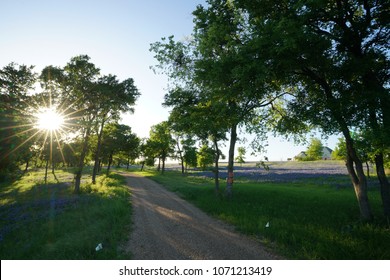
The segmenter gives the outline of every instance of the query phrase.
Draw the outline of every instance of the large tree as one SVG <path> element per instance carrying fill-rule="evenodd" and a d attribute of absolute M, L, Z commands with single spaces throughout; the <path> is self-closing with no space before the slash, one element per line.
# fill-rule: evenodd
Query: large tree
<path fill-rule="evenodd" d="M 45 82 L 46 87 L 52 89 L 54 84 L 60 88 L 58 98 L 61 110 L 66 111 L 68 123 L 72 125 L 81 140 L 81 147 L 77 154 L 78 156 L 78 163 L 75 175 L 75 192 L 79 192 L 82 172 L 87 154 L 91 148 L 90 138 L 95 132 L 97 135 L 94 151 L 94 158 L 95 162 L 92 179 L 93 183 L 95 182 L 98 165 L 100 156 L 102 137 L 105 125 L 108 121 L 119 119 L 120 112 L 132 112 L 134 104 L 139 94 L 137 88 L 135 87 L 133 79 L 129 78 L 121 82 L 115 76 L 111 75 L 101 76 L 100 71 L 90 60 L 87 55 L 82 55 L 71 58 L 68 64 L 63 68 L 48 66 L 42 71 L 41 80 Z"/>
<path fill-rule="evenodd" d="M 97 93 L 97 88 L 96 84 L 99 78 L 100 70 L 92 63 L 87 55 L 82 55 L 71 58 L 68 64 L 64 67 L 63 86 L 64 88 L 63 103 L 68 104 L 75 112 L 75 118 L 77 118 L 77 122 L 82 140 L 82 147 L 79 156 L 78 164 L 75 175 L 75 184 L 74 189 L 77 194 L 80 190 L 81 177 L 85 162 L 84 162 L 88 151 L 90 138 L 96 118 L 98 117 L 99 105 L 96 101 Z"/>
<path fill-rule="evenodd" d="M 237 141 L 239 126 L 243 126 L 250 122 L 256 112 L 256 109 L 270 105 L 276 98 L 273 89 L 276 85 L 272 83 L 268 83 L 263 79 L 264 75 L 260 75 L 252 69 L 263 67 L 257 63 L 256 56 L 245 47 L 249 40 L 247 26 L 248 22 L 245 12 L 241 9 L 237 8 L 233 1 L 225 1 L 209 0 L 207 8 L 199 5 L 194 12 L 194 30 L 190 42 L 175 42 L 171 36 L 167 42 L 164 38 L 162 42 L 153 44 L 152 49 L 156 54 L 160 69 L 164 69 L 173 82 L 174 88 L 179 88 L 178 103 L 172 105 L 184 104 L 180 101 L 196 96 L 195 103 L 210 109 L 207 115 L 211 122 L 214 117 L 219 128 L 218 131 L 223 133 L 230 132 L 228 163 L 228 176 L 226 192 L 229 197 L 232 193 L 235 145 Z M 172 90 L 169 95 L 176 94 Z"/>
<path fill-rule="evenodd" d="M 226 133 L 228 129 L 220 112 L 225 109 L 217 106 L 205 98 L 204 94 L 194 89 L 183 90 L 177 87 L 176 89 L 169 92 L 165 97 L 164 105 L 167 106 L 173 107 L 169 117 L 170 124 L 173 130 L 187 135 L 203 142 L 211 141 L 213 146 L 214 154 L 214 164 L 215 186 L 216 192 L 219 193 L 219 161 L 221 154 L 219 141 L 226 140 Z"/>
<path fill-rule="evenodd" d="M 147 144 L 153 152 L 155 157 L 159 158 L 162 163 L 162 167 L 161 169 L 162 175 L 165 171 L 165 164 L 166 160 L 169 156 L 173 154 L 175 145 L 175 141 L 172 136 L 169 125 L 168 121 L 164 121 L 151 127 L 150 132 L 150 137 Z M 160 161 L 159 166 L 160 168 Z"/>
<path fill-rule="evenodd" d="M 230 134 L 228 160 L 228 176 L 226 190 L 228 197 L 232 195 L 234 172 L 234 159 L 235 147 L 238 137 L 238 126 L 247 124 L 253 117 L 258 109 L 266 107 L 276 99 L 273 89 L 275 85 L 263 79 L 264 75 L 254 74 L 252 67 L 256 68 L 261 67 L 256 62 L 256 58 L 249 52 L 245 45 L 249 43 L 247 14 L 232 1 L 209 0 L 207 8 L 199 5 L 193 13 L 195 17 L 194 36 L 198 58 L 194 64 L 195 73 L 194 79 L 206 89 L 207 97 L 211 102 L 220 108 L 219 114 L 224 120 L 226 125 L 229 129 Z"/>
<path fill-rule="evenodd" d="M 95 122 L 96 132 L 98 136 L 95 151 L 94 161 L 95 160 L 92 176 L 92 183 L 95 184 L 99 165 L 102 137 L 105 125 L 108 121 L 118 119 L 121 112 L 133 112 L 133 106 L 140 93 L 134 84 L 134 80 L 130 78 L 122 82 L 120 82 L 114 75 L 107 75 L 99 78 L 97 82 L 96 96 L 97 112 L 97 118 Z"/>
<path fill-rule="evenodd" d="M 33 70 L 34 66 L 19 65 L 15 63 L 11 63 L 0 70 L 0 175 L 8 172 L 18 167 L 18 165 L 29 152 L 29 145 L 26 144 L 34 134 L 33 131 L 32 115 L 28 107 L 32 100 L 28 93 L 32 89 L 37 78 Z"/>
<path fill-rule="evenodd" d="M 389 60 L 388 44 L 389 38 L 388 18 L 387 13 L 390 4 L 386 1 L 342 1 L 338 0 L 326 1 L 261 1 L 237 0 L 236 2 L 248 12 L 250 23 L 253 27 L 251 33 L 252 49 L 267 67 L 272 78 L 289 90 L 293 94 L 288 106 L 289 117 L 298 121 L 307 122 L 320 127 L 325 133 L 341 132 L 344 136 L 347 148 L 347 166 L 359 204 L 362 219 L 370 220 L 372 216 L 367 194 L 367 181 L 363 171 L 362 162 L 357 152 L 351 130 L 355 127 L 364 127 L 376 132 L 379 137 L 375 147 L 388 147 L 389 94 L 388 89 L 389 74 L 388 70 Z M 383 154 L 379 151 L 377 156 L 378 176 L 381 181 L 381 190 L 385 215 L 389 216 L 390 197 L 386 176 L 382 174 L 381 161 Z"/>

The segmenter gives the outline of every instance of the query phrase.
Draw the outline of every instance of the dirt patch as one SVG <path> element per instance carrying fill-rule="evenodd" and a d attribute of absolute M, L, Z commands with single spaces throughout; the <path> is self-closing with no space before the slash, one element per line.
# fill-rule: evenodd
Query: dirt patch
<path fill-rule="evenodd" d="M 200 210 L 164 188 L 152 180 L 132 174 L 123 174 L 127 177 L 127 182 L 131 189 L 133 210 L 133 230 L 125 250 L 132 253 L 134 259 L 141 260 L 181 260 L 192 259 L 196 260 L 208 259 L 212 260 L 231 259 L 281 259 L 277 256 L 266 250 L 263 245 L 255 240 L 234 231 L 233 227 L 210 217 Z"/>

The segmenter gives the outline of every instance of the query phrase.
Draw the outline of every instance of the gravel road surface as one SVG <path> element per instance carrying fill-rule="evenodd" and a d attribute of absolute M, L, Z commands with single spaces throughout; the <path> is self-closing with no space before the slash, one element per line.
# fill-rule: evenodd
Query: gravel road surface
<path fill-rule="evenodd" d="M 133 259 L 142 260 L 201 260 L 206 259 L 215 260 L 232 259 L 236 260 L 255 259 L 279 259 L 280 257 L 266 250 L 262 244 L 253 239 L 236 232 L 233 227 L 211 217 L 155 182 L 149 179 L 133 174 L 127 174 L 126 175 L 128 185 L 131 189 L 133 210 L 133 228 L 130 239 L 125 249 L 133 254 Z"/>

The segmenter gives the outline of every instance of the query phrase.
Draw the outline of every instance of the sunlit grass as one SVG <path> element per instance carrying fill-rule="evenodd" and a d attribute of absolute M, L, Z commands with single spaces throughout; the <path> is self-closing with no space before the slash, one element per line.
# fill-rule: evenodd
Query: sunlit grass
<path fill-rule="evenodd" d="M 30 173 L 12 184 L 3 183 L 0 187 L 0 196 L 2 203 L 0 207 L 0 259 L 126 259 L 130 257 L 120 249 L 122 244 L 126 241 L 130 230 L 131 216 L 130 194 L 123 177 L 115 174 L 108 176 L 100 176 L 96 185 L 83 184 L 80 195 L 73 194 L 73 188 L 69 179 L 73 178 L 73 174 L 65 171 L 57 171 L 57 177 L 60 183 L 50 178 L 47 184 L 42 184 L 42 171 Z M 99 251 L 94 250 L 99 243 L 103 243 L 103 250 Z"/>

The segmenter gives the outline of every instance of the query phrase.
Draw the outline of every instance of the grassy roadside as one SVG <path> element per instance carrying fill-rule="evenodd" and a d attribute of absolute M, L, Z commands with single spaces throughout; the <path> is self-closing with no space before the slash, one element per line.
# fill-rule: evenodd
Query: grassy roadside
<path fill-rule="evenodd" d="M 100 176 L 96 185 L 83 183 L 81 195 L 74 195 L 71 183 L 73 177 L 71 173 L 64 171 L 56 171 L 57 180 L 49 181 L 47 185 L 43 184 L 43 172 L 31 172 L 12 184 L 2 183 L 0 187 L 0 259 L 126 259 L 130 257 L 118 249 L 128 235 L 131 215 L 130 194 L 123 177 L 114 173 L 108 177 L 104 175 Z M 102 242 L 103 249 L 96 252 L 95 247 Z"/>
<path fill-rule="evenodd" d="M 256 183 L 248 181 L 236 181 L 233 200 L 229 201 L 223 198 L 215 198 L 212 179 L 196 177 L 184 177 L 177 172 L 168 172 L 164 175 L 149 171 L 140 173 L 160 183 L 213 216 L 235 225 L 238 230 L 260 239 L 287 258 L 302 259 L 390 259 L 390 229 L 382 220 L 372 224 L 363 224 L 359 222 L 359 213 L 353 190 L 348 188 L 340 189 L 322 182 L 320 186 L 313 181 L 294 183 Z M 370 190 L 370 200 L 374 211 L 377 216 L 381 216 L 380 195 L 378 189 Z M 270 226 L 266 227 L 268 221 Z"/>

